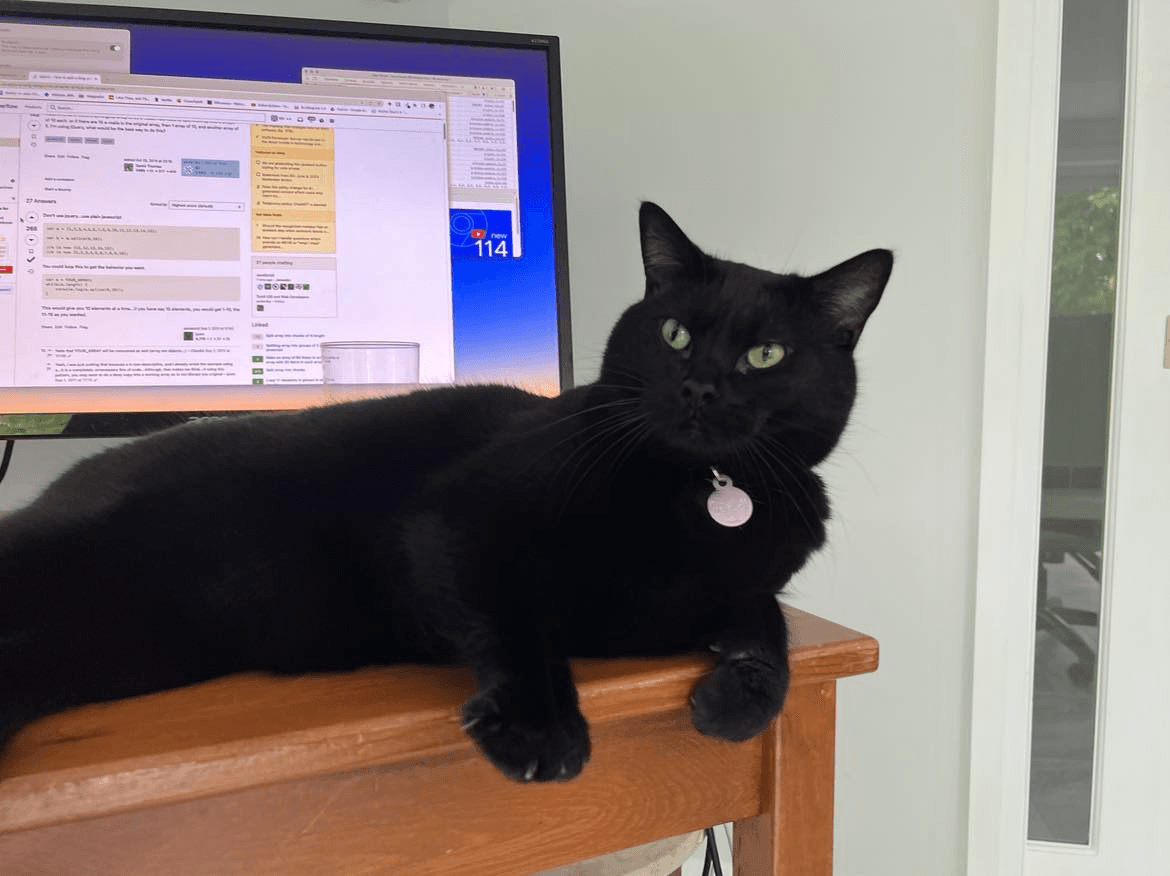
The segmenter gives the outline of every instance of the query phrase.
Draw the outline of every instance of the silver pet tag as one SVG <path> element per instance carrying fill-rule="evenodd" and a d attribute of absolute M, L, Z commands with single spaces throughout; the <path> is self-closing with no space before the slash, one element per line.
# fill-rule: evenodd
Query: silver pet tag
<path fill-rule="evenodd" d="M 714 490 L 707 499 L 707 507 L 710 517 L 716 522 L 725 527 L 737 527 L 746 523 L 753 514 L 753 503 L 749 495 L 741 489 L 735 486 L 731 478 L 719 472 L 712 467 L 713 478 L 712 483 Z"/>

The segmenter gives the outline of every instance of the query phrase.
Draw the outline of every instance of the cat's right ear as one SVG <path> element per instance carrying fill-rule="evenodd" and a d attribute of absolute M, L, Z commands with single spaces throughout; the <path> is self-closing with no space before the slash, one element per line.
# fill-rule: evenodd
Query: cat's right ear
<path fill-rule="evenodd" d="M 893 253 L 884 249 L 876 249 L 860 254 L 810 279 L 821 298 L 830 316 L 834 321 L 840 345 L 853 350 L 867 320 L 879 302 L 893 267 Z"/>
<path fill-rule="evenodd" d="M 646 276 L 646 297 L 654 294 L 669 276 L 681 274 L 698 274 L 701 270 L 703 257 L 701 252 L 663 209 L 656 204 L 648 201 L 642 203 L 639 214 L 642 257 Z"/>

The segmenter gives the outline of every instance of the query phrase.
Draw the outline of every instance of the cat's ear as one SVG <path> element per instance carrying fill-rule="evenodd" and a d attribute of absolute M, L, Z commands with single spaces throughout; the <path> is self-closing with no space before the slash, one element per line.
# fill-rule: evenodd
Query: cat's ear
<path fill-rule="evenodd" d="M 840 345 L 853 349 L 867 320 L 877 305 L 891 273 L 894 259 L 890 250 L 875 249 L 856 256 L 810 279 L 817 293 L 821 297 L 828 313 L 834 320 Z"/>
<path fill-rule="evenodd" d="M 701 251 L 693 244 L 665 211 L 656 204 L 647 201 L 642 203 L 639 214 L 642 257 L 647 280 L 646 295 L 652 295 L 667 276 L 679 273 L 695 274 L 701 271 L 703 257 Z"/>

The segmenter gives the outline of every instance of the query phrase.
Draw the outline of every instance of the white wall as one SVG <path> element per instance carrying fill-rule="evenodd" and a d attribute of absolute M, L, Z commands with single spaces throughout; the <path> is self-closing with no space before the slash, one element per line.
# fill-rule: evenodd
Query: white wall
<path fill-rule="evenodd" d="M 579 375 L 590 376 L 612 318 L 641 292 L 635 210 L 641 197 L 660 201 L 698 243 L 730 257 L 776 269 L 817 270 L 875 245 L 894 247 L 899 257 L 887 294 L 858 346 L 863 385 L 854 428 L 824 472 L 831 485 L 838 517 L 827 553 L 793 583 L 791 602 L 875 635 L 881 640 L 882 664 L 877 675 L 841 682 L 836 871 L 843 876 L 945 876 L 962 872 L 964 862 L 976 493 L 994 63 L 994 0 L 890 0 L 880 3 L 809 0 L 642 0 L 636 3 L 449 0 L 451 26 L 556 33 L 562 41 L 574 338 Z"/>
<path fill-rule="evenodd" d="M 994 0 L 887 0 L 882 4 L 815 0 L 649 0 L 582 3 L 562 0 L 449 0 L 445 2 L 222 3 L 205 2 L 203 8 L 313 15 L 549 33 L 562 38 L 574 339 L 578 379 L 593 376 L 608 328 L 620 310 L 641 293 L 635 209 L 643 197 L 661 202 L 699 244 L 721 255 L 775 269 L 818 270 L 868 248 L 888 245 L 899 254 L 893 280 L 858 349 L 863 388 L 852 429 L 823 472 L 831 485 L 837 517 L 828 551 L 791 585 L 791 602 L 879 637 L 883 663 L 877 674 L 840 685 L 836 870 L 842 876 L 946 876 L 963 872 L 965 837 L 976 492 L 994 62 Z M 39 483 L 83 442 L 24 442 L 0 494 L 2 509 L 15 489 Z"/>

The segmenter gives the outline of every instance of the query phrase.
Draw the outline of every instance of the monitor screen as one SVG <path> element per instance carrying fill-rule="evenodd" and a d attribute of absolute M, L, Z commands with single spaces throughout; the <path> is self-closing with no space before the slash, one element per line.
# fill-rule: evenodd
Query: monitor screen
<path fill-rule="evenodd" d="M 556 38 L 244 16 L 14 2 L 0 2 L 0 434 L 61 432 L 68 413 L 128 414 L 286 409 L 445 383 L 506 382 L 551 395 L 570 383 L 558 48 Z"/>

